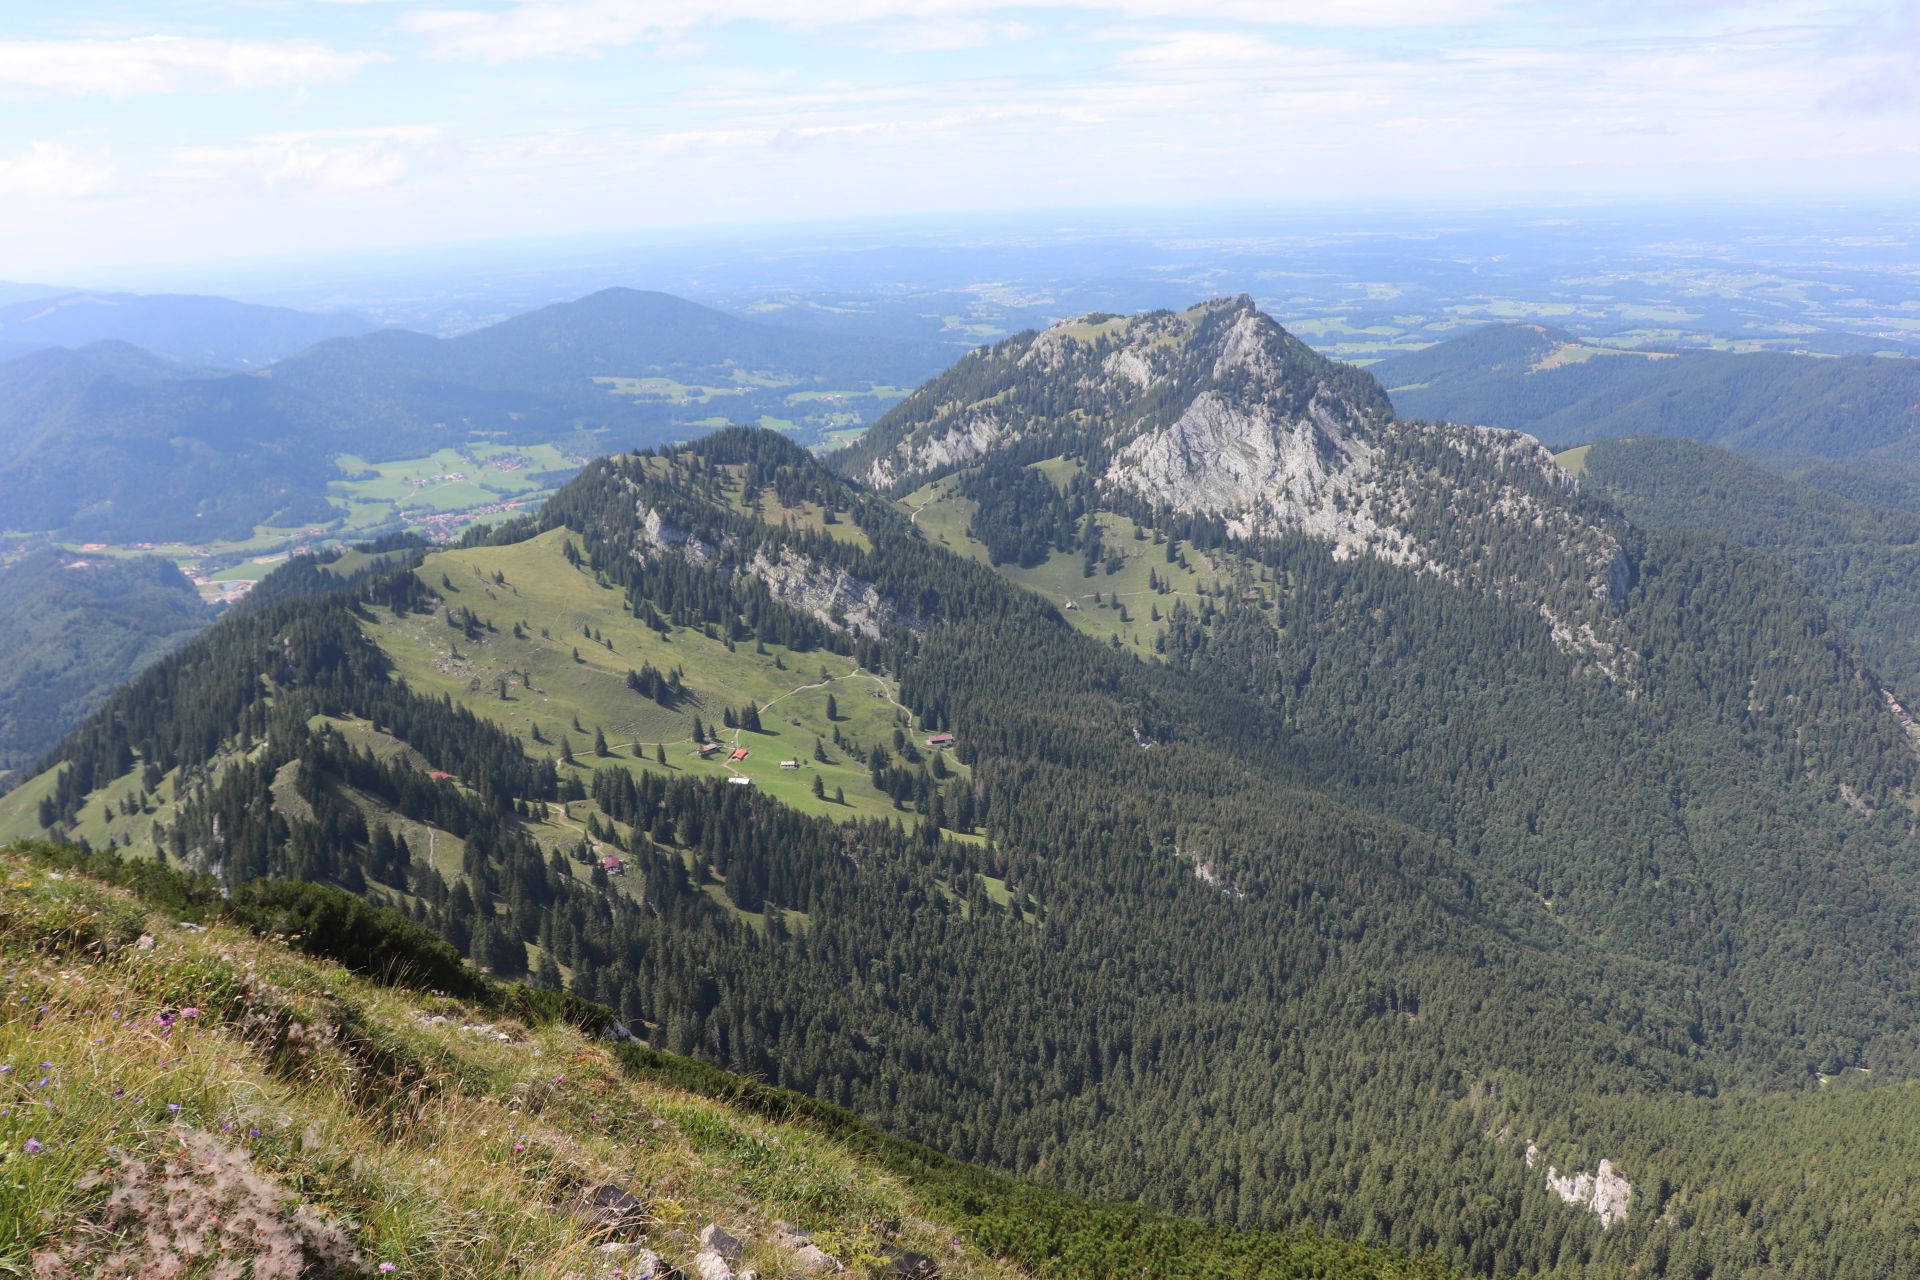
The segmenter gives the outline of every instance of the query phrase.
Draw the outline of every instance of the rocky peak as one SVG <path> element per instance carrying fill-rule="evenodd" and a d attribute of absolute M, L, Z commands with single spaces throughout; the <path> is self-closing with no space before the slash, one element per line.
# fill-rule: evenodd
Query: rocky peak
<path fill-rule="evenodd" d="M 1204 397 L 1212 397 L 1200 416 L 1219 421 L 1218 406 L 1260 404 L 1295 416 L 1318 404 L 1326 420 L 1391 417 L 1390 403 L 1365 372 L 1320 357 L 1259 311 L 1248 295 L 1205 301 L 1182 312 L 1156 311 L 1135 316 L 1085 315 L 978 350 L 904 402 L 843 457 L 842 464 L 874 486 L 900 493 L 1040 434 L 1061 436 L 1062 452 L 1123 447 L 1138 435 L 1171 425 Z"/>
<path fill-rule="evenodd" d="M 1518 432 L 1400 421 L 1369 374 L 1315 353 L 1242 295 L 1134 316 L 1086 315 L 977 351 L 894 410 L 840 463 L 873 485 L 899 495 L 964 468 L 1066 456 L 1082 463 L 1102 499 L 1142 519 L 1160 511 L 1220 520 L 1230 535 L 1252 539 L 1298 533 L 1331 542 L 1336 556 L 1372 555 L 1505 598 L 1535 601 L 1563 647 L 1615 669 L 1609 610 L 1633 581 L 1618 534 L 1577 502 L 1574 484 L 1537 440 Z M 1574 565 L 1548 581 L 1544 565 Z"/>

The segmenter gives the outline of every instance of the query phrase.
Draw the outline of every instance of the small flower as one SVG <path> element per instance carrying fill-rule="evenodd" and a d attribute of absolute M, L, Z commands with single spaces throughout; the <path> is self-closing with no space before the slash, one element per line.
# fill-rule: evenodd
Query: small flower
<path fill-rule="evenodd" d="M 45 1149 L 44 1145 L 37 1139 L 29 1138 L 24 1145 L 25 1152 L 29 1155 L 37 1155 L 42 1153 Z"/>
<path fill-rule="evenodd" d="M 257 1128 L 249 1128 L 249 1136 L 258 1139 L 261 1135 L 261 1131 Z"/>
<path fill-rule="evenodd" d="M 194 1006 L 187 1006 L 181 1010 L 179 1016 L 185 1019 L 196 1019 L 199 1015 L 199 1010 Z"/>
<path fill-rule="evenodd" d="M 167 1105 L 169 1110 L 173 1115 L 178 1115 L 181 1110 L 181 1105 L 177 1103 L 171 1103 Z"/>
<path fill-rule="evenodd" d="M 378 1271 L 383 1274 L 389 1274 L 395 1272 L 397 1268 L 396 1264 L 388 1261 L 382 1261 L 378 1267 Z"/>
<path fill-rule="evenodd" d="M 40 1064 L 43 1071 L 52 1071 L 55 1064 L 49 1061 L 44 1061 Z"/>

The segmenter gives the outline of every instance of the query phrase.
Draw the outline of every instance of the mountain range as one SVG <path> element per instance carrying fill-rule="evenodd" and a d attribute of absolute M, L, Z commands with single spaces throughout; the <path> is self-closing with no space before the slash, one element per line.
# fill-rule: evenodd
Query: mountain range
<path fill-rule="evenodd" d="M 1688 438 L 1739 452 L 1771 467 L 1859 501 L 1920 508 L 1920 359 L 1867 355 L 1825 358 L 1770 352 L 1629 350 L 1599 345 L 1539 324 L 1485 327 L 1422 350 L 1388 357 L 1370 367 L 1402 415 L 1501 426 L 1530 432 L 1550 445 L 1567 446 L 1618 437 L 1658 435 Z"/>
<path fill-rule="evenodd" d="M 976 351 L 902 401 L 829 465 L 777 433 L 739 428 L 592 462 L 534 515 L 344 576 L 296 559 L 256 607 L 234 613 L 126 685 L 0 802 L 0 836 L 52 836 L 205 874 L 230 890 L 282 880 L 329 884 L 393 908 L 493 974 L 602 1003 L 650 1043 L 828 1101 L 909 1140 L 1100 1200 L 1136 1201 L 1218 1224 L 1322 1231 L 1483 1276 L 1882 1276 L 1920 1268 L 1903 1201 L 1920 1060 L 1910 943 L 1920 916 L 1913 718 L 1821 594 L 1762 538 L 1675 522 L 1600 449 L 1561 460 L 1518 431 L 1406 421 L 1370 374 L 1321 358 L 1239 297 L 1174 312 L 1083 317 Z M 378 334 L 314 353 L 344 371 L 429 340 Z M 1295 1274 L 1178 1259 L 1165 1275 Z M 574 351 L 556 388 L 597 367 Z"/>
<path fill-rule="evenodd" d="M 819 335 L 740 320 L 669 296 L 613 289 L 445 340 L 393 329 L 325 340 L 251 373 L 206 373 L 116 340 L 40 351 L 0 366 L 0 484 L 10 496 L 9 528 L 100 541 L 245 538 L 259 525 L 327 524 L 341 514 L 327 499 L 342 454 L 370 463 L 429 455 L 446 446 L 561 442 L 583 454 L 658 442 L 688 433 L 713 414 L 712 399 L 748 420 L 791 410 L 794 397 L 844 400 L 854 421 L 891 401 L 874 388 L 918 381 L 947 360 L 935 345 Z"/>
<path fill-rule="evenodd" d="M 0 359 L 9 359 L 47 348 L 78 348 L 104 341 L 126 342 L 189 368 L 246 369 L 267 365 L 326 339 L 365 334 L 377 327 L 372 321 L 353 315 L 316 313 L 205 296 L 75 292 L 56 292 L 9 299 L 0 293 Z"/>

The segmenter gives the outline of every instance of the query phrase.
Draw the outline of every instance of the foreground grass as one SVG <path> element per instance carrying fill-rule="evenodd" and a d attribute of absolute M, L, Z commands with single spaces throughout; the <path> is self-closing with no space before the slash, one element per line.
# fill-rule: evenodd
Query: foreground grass
<path fill-rule="evenodd" d="M 874 1259 L 887 1240 L 939 1257 L 946 1276 L 997 1277 L 1016 1273 L 957 1244 L 899 1179 L 867 1165 L 816 1127 L 757 1116 L 627 1070 L 612 1047 L 558 1021 L 535 1026 L 440 997 L 379 985 L 231 926 L 189 927 L 119 891 L 10 853 L 0 853 L 0 1242 L 0 1275 L 55 1274 L 50 1258 L 66 1254 L 76 1275 L 103 1274 L 113 1252 L 147 1248 L 139 1234 L 152 1227 L 109 1205 L 129 1198 L 127 1168 L 186 1161 L 205 1148 L 232 1153 L 207 1186 L 257 1175 L 285 1203 L 266 1234 L 293 1249 L 299 1211 L 349 1238 L 358 1261 L 285 1273 L 562 1278 L 606 1270 L 595 1249 L 609 1238 L 563 1208 L 587 1188 L 612 1182 L 648 1206 L 647 1244 L 673 1263 L 690 1264 L 702 1225 L 716 1220 L 749 1243 L 746 1261 L 768 1277 L 798 1273 L 771 1237 L 774 1221 L 790 1222 L 845 1260 Z M 216 1275 L 210 1255 L 179 1275 Z"/>

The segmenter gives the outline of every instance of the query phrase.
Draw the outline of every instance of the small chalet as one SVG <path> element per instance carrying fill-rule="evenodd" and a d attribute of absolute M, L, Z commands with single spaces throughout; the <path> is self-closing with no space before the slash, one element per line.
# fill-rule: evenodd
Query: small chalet
<path fill-rule="evenodd" d="M 927 738 L 927 745 L 931 748 L 944 748 L 953 746 L 955 742 L 955 735 L 951 733 L 937 733 Z"/>
<path fill-rule="evenodd" d="M 448 772 L 439 770 L 434 770 L 429 775 L 431 780 L 440 781 L 451 780 L 453 775 Z"/>
<path fill-rule="evenodd" d="M 728 784 L 743 786 L 752 786 L 752 779 L 747 777 L 735 775 L 737 776 L 730 776 L 727 780 Z"/>
<path fill-rule="evenodd" d="M 710 758 L 721 750 L 721 745 L 716 742 L 707 742 L 698 746 L 697 751 L 700 758 L 705 759 Z"/>
<path fill-rule="evenodd" d="M 736 762 L 745 760 L 749 754 L 749 749 L 742 747 L 734 749 L 728 756 L 729 761 Z"/>
<path fill-rule="evenodd" d="M 784 770 L 797 770 L 800 766 L 800 762 L 797 758 L 779 761 L 779 767 Z"/>
<path fill-rule="evenodd" d="M 609 855 L 600 859 L 600 867 L 610 876 L 624 875 L 624 861 L 618 856 Z"/>

